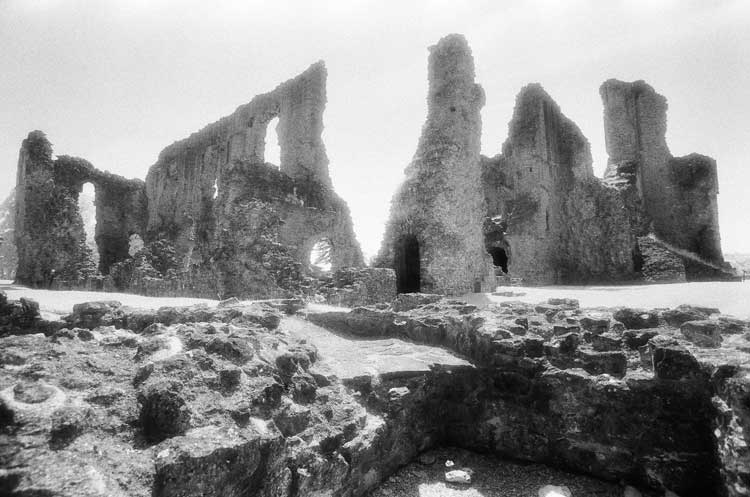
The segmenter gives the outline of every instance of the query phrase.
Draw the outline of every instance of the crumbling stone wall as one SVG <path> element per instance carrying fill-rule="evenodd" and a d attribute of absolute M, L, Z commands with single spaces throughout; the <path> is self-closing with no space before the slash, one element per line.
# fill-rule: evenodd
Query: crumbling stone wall
<path fill-rule="evenodd" d="M 605 183 L 594 177 L 589 143 L 575 124 L 562 113 L 559 107 L 539 84 L 531 84 L 522 89 L 517 98 L 513 117 L 509 125 L 509 135 L 503 146 L 501 155 L 482 161 L 485 194 L 489 217 L 499 219 L 506 228 L 504 240 L 511 255 L 507 272 L 527 283 L 545 284 L 627 279 L 633 275 L 632 248 L 638 235 L 639 213 L 632 186 L 628 181 Z"/>
<path fill-rule="evenodd" d="M 14 241 L 15 237 L 14 233 L 15 227 L 15 190 L 12 190 L 9 196 L 0 205 L 0 279 L 14 279 L 17 266 L 17 255 Z"/>
<path fill-rule="evenodd" d="M 484 103 L 484 91 L 474 80 L 474 62 L 466 40 L 461 35 L 448 35 L 430 48 L 428 114 L 414 159 L 406 170 L 406 179 L 394 197 L 383 243 L 377 259 L 377 265 L 395 268 L 401 291 L 421 291 L 457 294 L 473 291 L 477 288 L 488 288 L 494 283 L 489 258 L 483 247 L 482 224 L 486 209 L 481 185 L 480 150 L 481 123 L 480 110 Z M 418 279 L 412 274 L 414 281 L 405 281 L 405 275 L 417 266 L 419 270 Z"/>
<path fill-rule="evenodd" d="M 162 238 L 173 242 L 185 281 L 208 280 L 207 296 L 254 296 L 280 294 L 291 291 L 307 267 L 312 246 L 321 239 L 330 240 L 332 268 L 364 266 L 363 256 L 354 235 L 350 214 L 345 202 L 333 191 L 322 136 L 322 116 L 326 101 L 326 69 L 320 61 L 300 75 L 282 84 L 273 91 L 256 97 L 233 113 L 165 149 L 149 171 L 146 181 L 149 213 L 146 242 Z M 281 154 L 279 166 L 264 162 L 264 153 L 268 123 L 276 117 L 280 118 L 277 129 Z"/>
<path fill-rule="evenodd" d="M 98 270 L 106 274 L 111 264 L 127 257 L 129 236 L 134 233 L 143 233 L 143 222 L 145 218 L 144 185 L 142 181 L 126 179 L 99 171 L 86 160 L 63 155 L 53 160 L 51 144 L 42 131 L 32 131 L 23 143 L 19 155 L 15 212 L 15 241 L 18 257 L 17 282 L 33 286 L 49 286 L 53 281 L 80 282 L 98 272 L 92 262 L 91 251 L 86 245 L 84 228 L 78 206 L 78 197 L 85 182 L 93 183 L 96 191 L 97 213 L 96 242 L 101 256 Z M 124 233 L 119 237 L 112 236 L 116 232 Z"/>
<path fill-rule="evenodd" d="M 496 233 L 487 233 L 488 247 L 502 242 L 510 256 L 507 272 L 527 283 L 563 283 L 610 282 L 643 279 L 650 281 L 675 281 L 681 279 L 724 279 L 734 277 L 723 261 L 718 228 L 716 164 L 711 158 L 695 154 L 680 158 L 672 157 L 666 144 L 666 99 L 643 82 L 627 83 L 611 80 L 602 86 L 609 163 L 603 180 L 593 176 L 589 143 L 576 125 L 562 114 L 558 106 L 538 84 L 527 85 L 520 93 L 501 155 L 482 159 L 483 182 L 489 217 L 506 229 L 501 241 Z M 657 247 L 646 239 L 647 234 L 665 242 Z"/>
<path fill-rule="evenodd" d="M 724 263 L 720 242 L 717 202 L 718 185 L 715 160 L 696 154 L 676 158 L 672 156 L 666 142 L 666 99 L 643 81 L 628 83 L 612 79 L 605 82 L 600 89 L 604 107 L 605 136 L 610 166 L 630 162 L 636 166 L 637 184 L 645 211 L 653 223 L 652 231 L 659 238 L 679 248 L 692 252 L 710 263 L 720 265 Z"/>

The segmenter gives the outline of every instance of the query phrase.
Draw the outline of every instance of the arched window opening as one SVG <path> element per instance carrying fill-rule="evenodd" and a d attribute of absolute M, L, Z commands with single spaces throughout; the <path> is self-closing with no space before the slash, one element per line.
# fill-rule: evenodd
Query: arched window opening
<path fill-rule="evenodd" d="M 503 273 L 508 273 L 508 265 L 509 259 L 507 251 L 501 247 L 489 247 L 488 252 L 492 258 L 494 267 L 501 269 Z"/>
<path fill-rule="evenodd" d="M 415 236 L 411 235 L 405 235 L 396 242 L 395 251 L 395 265 L 397 280 L 397 289 L 398 293 L 413 293 L 421 291 L 421 273 L 420 250 L 419 242 Z"/>
<path fill-rule="evenodd" d="M 314 244 L 310 253 L 309 262 L 311 273 L 321 276 L 330 273 L 332 266 L 332 244 L 327 238 L 323 238 Z"/>
<path fill-rule="evenodd" d="M 281 152 L 277 129 L 279 124 L 279 118 L 275 116 L 268 124 L 266 128 L 266 134 L 264 150 L 264 162 L 273 164 L 279 167 L 281 163 Z"/>
<path fill-rule="evenodd" d="M 98 267 L 100 258 L 98 249 L 95 238 L 96 227 L 95 189 L 93 183 L 85 183 L 78 197 L 78 207 L 81 217 L 85 234 L 85 245 L 91 252 L 91 259 L 96 268 Z"/>
<path fill-rule="evenodd" d="M 132 234 L 129 238 L 128 256 L 132 257 L 139 251 L 144 248 L 144 243 L 141 237 L 137 234 Z"/>

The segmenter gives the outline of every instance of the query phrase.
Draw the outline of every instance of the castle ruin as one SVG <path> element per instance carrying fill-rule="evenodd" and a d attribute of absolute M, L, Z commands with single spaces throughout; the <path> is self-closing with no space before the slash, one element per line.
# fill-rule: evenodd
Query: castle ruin
<path fill-rule="evenodd" d="M 609 161 L 604 180 L 594 176 L 589 141 L 539 84 L 530 84 L 520 91 L 502 152 L 491 159 L 478 154 L 481 131 L 479 112 L 484 96 L 473 82 L 473 61 L 465 38 L 450 34 L 431 49 L 429 112 L 417 154 L 406 170 L 406 180 L 395 195 L 378 264 L 395 268 L 399 281 L 422 282 L 406 286 L 404 290 L 459 294 L 485 287 L 483 256 L 490 255 L 499 283 L 517 280 L 529 284 L 612 283 L 630 281 L 684 281 L 735 278 L 731 268 L 723 261 L 718 228 L 716 163 L 711 158 L 695 154 L 680 158 L 671 157 L 666 144 L 666 100 L 644 82 L 626 83 L 610 80 L 601 87 Z M 484 223 L 481 243 L 476 227 Z M 486 254 L 476 253 L 480 242 Z"/>
<path fill-rule="evenodd" d="M 307 267 L 313 245 L 323 240 L 329 245 L 331 268 L 364 266 L 363 257 L 353 231 L 348 206 L 332 189 L 325 149 L 321 137 L 323 129 L 322 116 L 326 100 L 326 69 L 320 61 L 297 77 L 239 107 L 235 113 L 164 149 L 145 180 L 127 180 L 98 170 L 85 160 L 63 156 L 53 161 L 51 145 L 42 132 L 35 131 L 24 141 L 19 155 L 15 237 L 19 260 L 17 282 L 34 286 L 47 286 L 53 277 L 70 280 L 81 274 L 74 264 L 85 264 L 86 254 L 82 250 L 85 235 L 76 202 L 84 182 L 95 185 L 97 213 L 96 240 L 101 255 L 99 270 L 105 275 L 129 257 L 131 236 L 138 235 L 147 245 L 158 242 L 173 251 L 177 267 L 171 269 L 183 294 L 211 297 L 280 295 L 291 290 Z M 264 150 L 268 123 L 277 116 L 281 155 L 279 166 L 264 162 Z"/>
<path fill-rule="evenodd" d="M 393 198 L 385 235 L 375 266 L 394 269 L 398 291 L 455 294 L 492 290 L 498 283 L 553 284 L 611 283 L 633 281 L 684 281 L 734 278 L 731 267 L 723 261 L 718 226 L 716 165 L 714 159 L 696 154 L 673 158 L 666 144 L 666 99 L 643 82 L 607 81 L 601 86 L 608 164 L 604 179 L 594 176 L 589 142 L 538 83 L 527 85 L 518 95 L 507 138 L 498 156 L 480 156 L 483 90 L 474 80 L 474 62 L 466 39 L 459 35 L 449 35 L 430 48 L 428 114 L 413 161 L 406 169 L 406 179 Z M 333 191 L 322 134 L 326 99 L 326 69 L 320 61 L 301 74 L 238 108 L 234 113 L 165 148 L 144 181 L 121 178 L 99 170 L 83 159 L 61 156 L 53 160 L 51 146 L 42 132 L 32 132 L 20 148 L 16 197 L 15 238 L 18 255 L 17 282 L 34 286 L 48 286 L 53 279 L 74 280 L 92 274 L 76 200 L 84 182 L 94 183 L 96 191 L 96 240 L 100 256 L 98 271 L 114 280 L 116 287 L 133 291 L 164 293 L 148 276 L 170 274 L 173 293 L 208 297 L 289 295 L 299 291 L 302 277 L 310 273 L 310 255 L 317 243 L 326 243 L 332 269 L 365 266 L 346 203 Z M 154 253 L 166 251 L 174 260 L 151 262 L 161 267 L 144 272 L 134 268 L 132 240 L 137 234 Z M 269 164 L 265 158 L 267 128 L 277 117 L 281 164 Z"/>

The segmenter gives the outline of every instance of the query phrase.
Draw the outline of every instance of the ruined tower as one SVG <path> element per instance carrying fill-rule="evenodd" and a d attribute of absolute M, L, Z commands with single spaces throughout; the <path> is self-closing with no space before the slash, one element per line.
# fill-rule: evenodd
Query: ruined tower
<path fill-rule="evenodd" d="M 144 184 L 140 179 L 129 180 L 97 169 L 84 159 L 62 155 L 52 159 L 52 146 L 42 131 L 32 131 L 24 141 L 19 154 L 16 193 L 15 240 L 18 256 L 17 282 L 33 286 L 47 286 L 54 280 L 59 283 L 74 284 L 96 272 L 85 244 L 85 233 L 77 202 L 84 183 L 92 183 L 96 191 L 96 240 L 100 256 L 98 269 L 106 275 L 111 265 L 128 257 L 129 235 L 141 234 L 146 213 Z"/>
<path fill-rule="evenodd" d="M 392 267 L 396 270 L 399 292 L 423 291 L 456 294 L 473 291 L 480 287 L 486 289 L 494 284 L 489 256 L 483 248 L 482 222 L 486 213 L 481 181 L 480 152 L 481 123 L 480 110 L 485 102 L 483 89 L 475 81 L 474 64 L 470 49 L 464 36 L 454 34 L 445 37 L 430 49 L 428 74 L 429 79 L 428 114 L 415 156 L 406 170 L 406 179 L 393 198 L 384 241 L 378 256 L 378 264 Z"/>
<path fill-rule="evenodd" d="M 718 184 L 715 160 L 695 153 L 684 157 L 672 157 L 666 142 L 667 99 L 643 81 L 628 83 L 612 79 L 605 82 L 600 89 L 604 107 L 605 133 L 609 170 L 629 165 L 635 172 L 637 186 L 644 210 L 652 222 L 651 230 L 658 239 L 677 248 L 691 253 L 706 262 L 720 267 L 724 263 L 720 240 L 717 202 Z M 711 278 L 711 268 L 688 259 L 685 264 L 689 279 L 700 278 L 702 273 Z"/>

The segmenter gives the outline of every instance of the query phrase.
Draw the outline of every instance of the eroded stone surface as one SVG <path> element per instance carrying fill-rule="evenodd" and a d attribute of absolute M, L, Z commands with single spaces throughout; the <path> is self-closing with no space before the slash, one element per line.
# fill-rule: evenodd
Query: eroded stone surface
<path fill-rule="evenodd" d="M 429 81 L 428 114 L 413 161 L 406 169 L 406 179 L 394 196 L 383 242 L 376 265 L 393 268 L 397 274 L 399 291 L 412 292 L 417 291 L 458 294 L 490 288 L 494 283 L 489 258 L 483 247 L 482 226 L 485 209 L 482 191 L 479 159 L 481 128 L 480 110 L 485 101 L 484 91 L 474 80 L 474 62 L 466 39 L 460 35 L 448 35 L 430 49 L 428 76 Z"/>
<path fill-rule="evenodd" d="M 307 318 L 324 327 L 365 337 L 398 337 L 445 347 L 471 360 L 477 368 L 434 373 L 430 387 L 450 395 L 436 395 L 430 409 L 439 410 L 444 442 L 525 460 L 547 462 L 608 479 L 621 479 L 645 486 L 673 489 L 680 495 L 724 494 L 743 495 L 739 489 L 748 478 L 745 423 L 746 408 L 737 405 L 737 386 L 747 381 L 748 339 L 736 333 L 725 334 L 708 345 L 685 339 L 684 332 L 667 322 L 684 313 L 702 312 L 686 305 L 674 310 L 613 309 L 581 310 L 571 302 L 555 301 L 537 305 L 509 302 L 483 309 L 457 301 L 441 300 L 398 312 L 387 306 L 363 307 L 347 312 L 310 313 Z M 616 315 L 634 329 L 597 333 L 577 327 L 582 320 L 606 322 Z M 720 315 L 691 326 L 720 333 Z"/>

